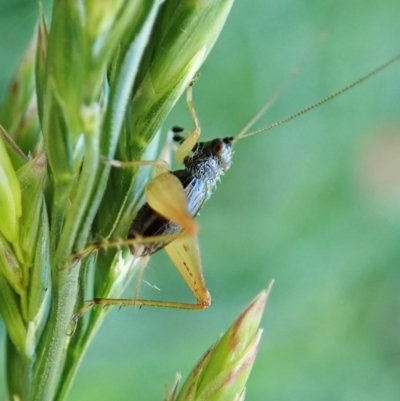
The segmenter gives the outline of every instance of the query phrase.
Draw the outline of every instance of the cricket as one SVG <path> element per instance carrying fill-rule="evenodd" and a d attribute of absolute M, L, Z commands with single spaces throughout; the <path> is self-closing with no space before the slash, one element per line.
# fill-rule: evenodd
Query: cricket
<path fill-rule="evenodd" d="M 266 127 L 250 132 L 251 128 L 272 104 L 284 89 L 284 84 L 245 127 L 239 134 L 200 143 L 201 129 L 193 103 L 193 86 L 199 76 L 194 77 L 187 89 L 186 100 L 194 127 L 193 131 L 177 127 L 172 128 L 172 142 L 177 145 L 175 156 L 178 163 L 183 164 L 183 169 L 171 171 L 167 162 L 162 160 L 137 162 L 121 162 L 113 160 L 107 160 L 112 166 L 122 168 L 144 165 L 154 165 L 156 170 L 156 176 L 147 185 L 145 191 L 146 203 L 141 207 L 132 223 L 126 240 L 116 242 L 106 241 L 94 243 L 75 256 L 77 260 L 100 248 L 127 245 L 134 258 L 141 258 L 139 274 L 142 272 L 150 256 L 161 249 L 165 249 L 171 260 L 196 298 L 197 303 L 189 303 L 139 299 L 137 294 L 131 299 L 96 298 L 88 301 L 72 316 L 72 322 L 75 326 L 81 317 L 91 308 L 96 305 L 111 306 L 147 306 L 199 310 L 209 307 L 211 303 L 211 296 L 207 289 L 203 275 L 197 238 L 197 226 L 194 220 L 203 206 L 212 194 L 221 178 L 232 166 L 233 147 L 239 140 L 265 132 L 296 118 L 316 108 L 361 84 L 399 60 L 400 54 L 394 57 L 347 86 L 319 101 L 289 116 Z M 167 151 L 171 152 L 171 146 L 167 145 Z"/>

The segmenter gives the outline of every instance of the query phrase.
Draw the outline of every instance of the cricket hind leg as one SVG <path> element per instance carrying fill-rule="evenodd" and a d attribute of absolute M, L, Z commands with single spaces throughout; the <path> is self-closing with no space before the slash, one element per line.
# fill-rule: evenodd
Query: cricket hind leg
<path fill-rule="evenodd" d="M 127 306 L 138 307 L 140 308 L 144 306 L 176 309 L 193 310 L 201 310 L 205 309 L 210 305 L 206 305 L 199 303 L 189 303 L 168 301 L 141 299 L 127 299 L 105 298 L 95 298 L 85 302 L 84 306 L 75 313 L 71 319 L 70 326 L 67 334 L 71 336 L 74 334 L 79 320 L 93 307 L 102 305 L 104 307 L 113 306 L 117 306 L 120 308 Z"/>
<path fill-rule="evenodd" d="M 181 234 L 175 240 L 170 242 L 165 248 L 170 258 L 194 295 L 197 301 L 196 303 L 176 302 L 157 300 L 139 299 L 137 291 L 133 299 L 99 298 L 95 298 L 88 301 L 73 315 L 68 332 L 69 336 L 73 334 L 77 326 L 79 319 L 94 306 L 98 305 L 109 306 L 136 306 L 140 307 L 145 306 L 175 308 L 175 309 L 200 310 L 207 308 L 211 303 L 211 297 L 207 289 L 202 272 L 199 248 L 196 235 L 193 237 Z M 166 236 L 148 238 L 128 240 L 124 244 L 139 244 L 144 241 L 159 241 L 160 237 L 165 239 Z M 140 279 L 147 261 L 142 261 L 137 283 L 140 285 Z M 123 245 L 120 241 L 119 245 Z"/>
<path fill-rule="evenodd" d="M 207 290 L 206 293 L 206 299 L 202 301 L 198 299 L 196 303 L 170 301 L 160 300 L 140 299 L 135 297 L 132 299 L 106 298 L 94 298 L 85 302 L 83 306 L 71 317 L 71 326 L 68 334 L 71 335 L 75 332 L 79 319 L 90 310 L 94 306 L 101 306 L 105 307 L 112 306 L 117 306 L 120 308 L 127 306 L 138 307 L 140 308 L 144 306 L 155 307 L 190 310 L 202 310 L 208 308 L 211 303 L 211 299 Z"/>
<path fill-rule="evenodd" d="M 71 335 L 75 332 L 79 319 L 94 306 L 117 306 L 121 307 L 126 306 L 140 307 L 144 306 L 161 307 L 190 310 L 203 310 L 210 306 L 211 302 L 211 298 L 206 286 L 202 272 L 198 245 L 196 237 L 180 237 L 166 246 L 166 250 L 172 261 L 192 291 L 197 301 L 196 303 L 178 302 L 160 300 L 138 299 L 138 290 L 143 272 L 148 260 L 148 256 L 141 264 L 136 288 L 137 290 L 133 299 L 99 298 L 95 298 L 88 301 L 72 316 L 68 334 Z"/>
<path fill-rule="evenodd" d="M 184 271 L 183 277 L 195 294 L 200 292 L 201 296 L 195 295 L 200 300 L 198 304 L 190 304 L 175 302 L 169 302 L 138 299 L 138 294 L 142 276 L 149 254 L 146 255 L 147 245 L 157 242 L 169 243 L 166 248 L 181 246 L 180 253 L 184 252 L 190 255 L 190 245 L 186 241 L 190 239 L 197 243 L 197 236 L 190 236 L 188 232 L 183 231 L 173 234 L 148 237 L 141 237 L 137 235 L 133 238 L 112 241 L 106 240 L 91 244 L 85 249 L 74 256 L 75 261 L 79 260 L 96 250 L 103 248 L 129 246 L 133 255 L 136 260 L 140 257 L 147 260 L 141 263 L 134 299 L 132 299 L 96 298 L 86 302 L 73 316 L 71 320 L 71 325 L 68 331 L 71 336 L 76 328 L 79 319 L 95 305 L 100 305 L 107 306 L 112 305 L 125 306 L 129 305 L 134 306 L 159 306 L 188 309 L 203 309 L 210 304 L 208 291 L 207 291 L 201 271 L 201 264 L 199 256 L 190 256 L 189 260 L 182 262 L 178 265 L 176 261 L 171 258 L 173 262 L 180 272 Z M 182 246 L 180 240 L 186 240 Z M 180 257 L 184 259 L 186 257 L 178 255 L 176 258 Z"/>

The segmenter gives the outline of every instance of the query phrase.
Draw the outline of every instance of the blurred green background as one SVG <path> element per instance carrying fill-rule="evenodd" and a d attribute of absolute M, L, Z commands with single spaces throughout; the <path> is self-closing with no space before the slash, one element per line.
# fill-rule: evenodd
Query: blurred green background
<path fill-rule="evenodd" d="M 233 166 L 200 216 L 200 239 L 205 277 L 214 300 L 212 307 L 200 312 L 153 309 L 112 311 L 91 346 L 69 396 L 69 400 L 162 400 L 165 383 L 171 384 L 177 370 L 185 376 L 206 349 L 229 325 L 251 299 L 274 277 L 276 281 L 262 324 L 265 330 L 260 351 L 248 384 L 247 400 L 400 400 L 400 392 L 400 66 L 400 62 L 368 82 L 324 106 L 270 132 L 237 143 Z M 257 126 L 263 126 L 282 118 L 330 94 L 358 78 L 400 51 L 400 2 L 396 0 L 313 1 L 309 0 L 237 0 L 222 35 L 201 71 L 201 77 L 195 88 L 195 103 L 202 125 L 204 138 L 237 134 L 297 65 L 303 65 L 300 75 Z M 1 0 L 0 7 L 0 93 L 2 98 L 19 59 L 31 35 L 37 15 L 36 1 Z M 165 254 L 161 252 L 152 258 L 145 272 L 145 280 L 161 288 L 161 294 L 143 282 L 140 295 L 147 298 L 160 297 L 170 300 L 191 300 L 191 295 Z M 192 127 L 185 103 L 180 101 L 164 127 L 176 124 Z M 5 399 L 4 366 L 0 363 L 0 399 Z M 0 342 L 5 340 L 4 326 L 0 323 Z M 321 34 L 327 35 L 324 44 L 317 44 Z M 0 361 L 4 361 L 4 349 L 0 348 Z"/>

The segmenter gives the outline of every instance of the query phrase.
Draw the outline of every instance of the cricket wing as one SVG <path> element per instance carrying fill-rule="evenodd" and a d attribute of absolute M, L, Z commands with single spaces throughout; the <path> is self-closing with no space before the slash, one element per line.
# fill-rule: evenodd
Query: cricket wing
<path fill-rule="evenodd" d="M 183 186 L 179 179 L 172 174 L 168 172 L 159 175 L 149 182 L 145 190 L 145 194 L 147 202 L 152 209 L 162 216 L 174 222 L 184 229 L 188 235 L 195 235 L 197 231 L 197 226 L 188 210 L 187 199 Z"/>
<path fill-rule="evenodd" d="M 211 303 L 211 297 L 207 289 L 202 272 L 200 255 L 197 237 L 191 237 L 181 237 L 175 240 L 166 246 L 165 249 L 174 264 L 194 294 L 200 305 L 204 306 L 204 308 L 208 307 Z"/>
<path fill-rule="evenodd" d="M 193 176 L 193 175 L 184 170 L 179 170 L 172 173 L 179 179 L 183 186 L 186 196 L 187 202 L 187 206 L 190 214 L 194 219 L 208 198 L 208 194 L 205 182 L 202 180 Z"/>

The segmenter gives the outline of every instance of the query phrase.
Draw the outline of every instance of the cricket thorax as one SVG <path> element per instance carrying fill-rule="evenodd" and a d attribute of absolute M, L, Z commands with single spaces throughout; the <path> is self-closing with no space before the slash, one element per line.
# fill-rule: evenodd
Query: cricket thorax
<path fill-rule="evenodd" d="M 185 169 L 179 170 L 172 172 L 181 182 L 185 192 L 187 200 L 188 211 L 193 218 L 197 215 L 199 211 L 210 196 L 221 175 L 222 175 L 231 167 L 232 151 L 232 138 L 224 138 L 211 141 L 198 143 L 189 155 L 184 159 Z M 146 202 L 139 211 L 130 228 L 128 238 L 134 238 L 138 236 L 145 237 L 176 234 L 182 230 L 177 224 L 160 215 L 150 207 Z M 132 253 L 142 256 L 149 255 L 163 248 L 169 242 L 155 242 L 141 247 L 140 253 L 135 246 L 131 246 Z"/>
<path fill-rule="evenodd" d="M 207 142 L 201 142 L 197 144 L 190 155 L 188 155 L 184 161 L 186 170 L 195 177 L 204 181 L 212 186 L 214 186 L 222 175 L 230 168 L 232 156 L 233 155 L 231 143 L 232 143 L 232 138 L 226 138 L 222 139 L 217 139 Z"/>

